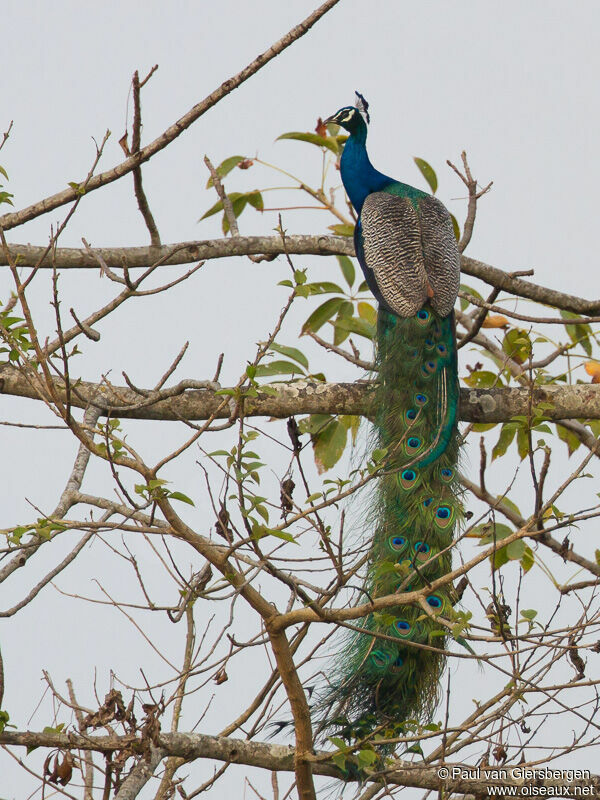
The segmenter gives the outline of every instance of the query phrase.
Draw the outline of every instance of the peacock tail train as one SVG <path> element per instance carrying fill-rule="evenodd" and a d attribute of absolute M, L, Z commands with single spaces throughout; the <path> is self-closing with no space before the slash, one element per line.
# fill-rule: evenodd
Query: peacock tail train
<path fill-rule="evenodd" d="M 376 446 L 387 451 L 383 473 L 378 479 L 372 516 L 373 536 L 362 600 L 424 588 L 451 570 L 451 546 L 455 529 L 463 517 L 456 471 L 459 446 L 457 423 L 459 393 L 453 307 L 458 287 L 458 252 L 447 210 L 434 197 L 377 173 L 366 158 L 366 102 L 359 96 L 358 110 L 345 107 L 330 119 L 350 130 L 345 170 L 342 156 L 342 179 L 359 216 L 355 234 L 356 252 L 370 287 L 379 301 L 377 335 Z M 451 618 L 453 588 L 447 584 L 426 594 L 426 605 L 400 605 L 370 615 L 359 623 L 362 632 L 350 634 L 337 654 L 329 685 L 319 703 L 320 731 L 332 731 L 352 739 L 377 732 L 394 736 L 408 720 L 430 722 L 438 700 L 441 673 L 444 667 L 445 628 L 436 617 Z"/>

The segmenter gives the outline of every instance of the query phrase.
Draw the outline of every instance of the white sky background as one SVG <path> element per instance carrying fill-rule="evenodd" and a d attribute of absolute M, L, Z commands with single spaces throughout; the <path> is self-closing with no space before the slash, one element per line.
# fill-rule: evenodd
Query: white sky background
<path fill-rule="evenodd" d="M 480 183 L 494 179 L 493 191 L 482 200 L 469 254 L 505 270 L 535 268 L 535 281 L 591 299 L 600 295 L 594 235 L 597 230 L 598 46 L 600 7 L 594 2 L 363 2 L 344 0 L 309 33 L 218 105 L 144 167 L 144 185 L 164 243 L 221 236 L 219 218 L 196 222 L 216 198 L 204 190 L 207 174 L 202 159 L 206 152 L 215 164 L 233 154 L 258 155 L 318 181 L 320 156 L 305 144 L 273 141 L 284 131 L 314 129 L 316 120 L 351 102 L 355 88 L 369 99 L 372 121 L 368 147 L 375 167 L 403 181 L 424 185 L 411 157 L 425 157 L 439 173 L 439 195 L 462 223 L 465 208 L 463 187 L 445 164 L 446 157 L 457 163 L 464 148 Z M 93 135 L 99 142 L 108 127 L 112 132 L 100 169 L 122 161 L 118 140 L 124 129 L 130 78 L 136 67 L 142 76 L 157 62 L 160 68 L 142 94 L 143 143 L 149 141 L 313 10 L 318 0 L 289 3 L 273 0 L 202 2 L 41 2 L 1 0 L 2 55 L 0 133 L 14 120 L 11 138 L 0 155 L 18 209 L 85 177 L 94 154 Z M 211 378 L 219 352 L 226 352 L 222 382 L 236 381 L 256 342 L 271 329 L 284 296 L 273 284 L 287 275 L 282 260 L 256 265 L 242 259 L 214 261 L 180 289 L 119 311 L 97 327 L 103 336 L 76 365 L 83 378 L 95 380 L 112 367 L 116 383 L 123 368 L 139 386 L 152 385 L 188 338 L 191 345 L 178 377 Z M 31 608 L 0 625 L 0 639 L 7 673 L 4 705 L 18 728 L 23 730 L 41 694 L 41 668 L 55 669 L 61 689 L 67 676 L 89 688 L 97 664 L 100 696 L 104 695 L 109 666 L 118 662 L 124 670 L 135 656 L 131 631 L 105 630 L 111 618 L 84 603 L 74 608 L 49 587 Z M 53 506 L 70 470 L 75 446 L 64 432 L 34 434 L 0 427 L 2 526 L 22 522 L 33 514 L 25 498 L 48 512 Z M 82 235 L 93 245 L 145 245 L 148 239 L 128 177 L 86 198 L 61 240 L 61 246 L 80 246 Z M 76 307 L 80 319 L 113 291 L 94 269 L 62 276 L 63 308 Z M 5 754 L 0 753 L 0 797 L 25 797 L 31 783 Z M 333 221 L 321 212 L 288 212 L 282 221 L 289 232 L 316 233 Z M 65 216 L 62 208 L 9 235 L 9 240 L 46 244 L 50 225 Z M 51 422 L 34 402 L 3 398 L 0 419 Z M 230 175 L 225 184 L 228 191 L 259 188 L 279 181 L 255 168 Z M 171 446 L 174 426 L 156 423 L 144 428 L 146 453 L 151 457 Z M 271 233 L 276 218 L 248 209 L 240 219 L 241 234 Z M 296 266 L 310 266 L 311 279 L 337 279 L 335 259 L 295 259 Z M 36 301 L 41 327 L 52 333 L 46 278 L 41 278 Z M 7 607 L 24 592 L 19 578 L 0 593 L 0 606 Z M 60 577 L 63 588 L 72 578 L 82 592 L 90 590 L 91 575 L 70 572 Z M 190 495 L 199 476 L 177 473 L 177 487 Z M 5 301 L 11 286 L 7 270 L 0 270 L 0 299 Z M 327 361 L 328 376 L 346 378 L 352 373 Z M 43 727 L 48 718 L 33 717 L 32 728 Z M 143 431 L 139 422 L 130 427 L 137 439 Z M 284 342 L 295 345 L 292 325 Z M 201 766 L 199 781 L 207 777 L 208 764 Z M 235 694 L 234 675 L 226 695 Z M 204 730 L 215 733 L 218 720 Z"/>

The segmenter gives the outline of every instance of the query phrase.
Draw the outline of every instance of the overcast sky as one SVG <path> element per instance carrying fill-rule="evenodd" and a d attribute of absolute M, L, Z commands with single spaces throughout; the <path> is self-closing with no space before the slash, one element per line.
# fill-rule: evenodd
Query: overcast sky
<path fill-rule="evenodd" d="M 459 162 L 463 148 L 480 183 L 494 182 L 493 191 L 483 199 L 469 255 L 506 270 L 534 268 L 539 283 L 591 298 L 600 296 L 600 279 L 593 236 L 597 232 L 599 20 L 598 2 L 524 2 L 344 0 L 309 33 L 208 113 L 144 168 L 144 182 L 164 243 L 221 236 L 218 219 L 197 220 L 216 199 L 205 188 L 204 153 L 216 163 L 233 154 L 261 156 L 302 176 L 318 175 L 320 154 L 296 142 L 274 142 L 279 133 L 314 129 L 316 120 L 351 102 L 356 88 L 371 102 L 369 148 L 372 162 L 385 173 L 425 188 L 412 159 L 423 156 L 438 171 L 440 196 L 461 222 L 465 208 L 463 188 L 444 161 Z M 143 93 L 143 142 L 148 142 L 317 7 L 317 0 L 232 0 L 104 2 L 1 0 L 2 53 L 0 133 L 14 120 L 10 140 L 0 154 L 18 209 L 83 178 L 106 128 L 112 131 L 101 166 L 105 169 L 123 160 L 118 140 L 124 131 L 132 72 L 160 67 Z M 78 366 L 83 377 L 95 381 L 111 367 L 117 377 L 124 368 L 141 386 L 154 383 L 187 338 L 192 342 L 182 377 L 211 378 L 219 351 L 227 352 L 223 380 L 235 380 L 256 341 L 276 315 L 282 292 L 272 288 L 284 268 L 278 262 L 255 265 L 242 261 L 216 261 L 182 290 L 149 301 L 99 327 L 103 339 Z M 40 695 L 41 666 L 62 663 L 53 653 L 62 648 L 72 653 L 72 677 L 90 683 L 90 663 L 77 661 L 76 636 L 101 635 L 82 621 L 58 616 L 67 608 L 50 588 L 32 610 L 0 624 L 0 640 L 6 660 L 7 694 L 4 703 L 18 727 L 24 729 Z M 75 447 L 64 433 L 31 434 L 0 428 L 1 451 L 12 454 L 0 464 L 4 528 L 32 515 L 26 498 L 44 510 L 52 508 L 68 474 Z M 127 178 L 87 198 L 60 243 L 79 247 L 82 235 L 93 245 L 146 245 L 147 235 Z M 112 290 L 94 271 L 62 277 L 64 308 L 75 305 L 83 314 Z M 12 761 L 0 752 L 0 797 L 22 798 L 30 783 Z M 61 209 L 9 234 L 9 241 L 46 244 L 50 225 L 63 218 Z M 312 233 L 326 229 L 323 213 L 285 213 L 284 226 L 291 232 Z M 257 168 L 235 173 L 226 184 L 229 191 L 256 188 L 278 182 Z M 33 421 L 43 418 L 35 403 L 6 398 L 0 419 Z M 241 234 L 271 233 L 275 218 L 249 209 L 240 220 Z M 44 278 L 35 297 L 39 318 L 53 332 Z M 155 427 L 148 434 L 147 453 L 161 452 L 168 433 Z M 307 258 L 315 277 L 334 275 L 335 264 Z M 3 608 L 24 590 L 17 581 L 0 596 Z M 0 270 L 0 299 L 5 301 L 11 288 L 7 270 Z M 115 649 L 127 649 L 126 636 Z"/>

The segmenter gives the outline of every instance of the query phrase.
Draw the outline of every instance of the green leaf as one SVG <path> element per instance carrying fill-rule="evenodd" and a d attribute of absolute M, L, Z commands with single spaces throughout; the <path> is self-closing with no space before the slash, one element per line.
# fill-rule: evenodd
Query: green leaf
<path fill-rule="evenodd" d="M 322 494 L 321 492 L 317 492 L 312 494 L 308 497 L 307 498 L 305 502 L 308 504 L 312 504 L 318 499 L 322 498 Z"/>
<path fill-rule="evenodd" d="M 513 534 L 514 530 L 506 524 L 497 522 L 487 522 L 474 528 L 472 532 L 481 531 L 482 536 L 480 540 L 480 545 L 488 545 L 494 542 L 494 541 L 499 542 L 504 539 Z"/>
<path fill-rule="evenodd" d="M 257 210 L 262 212 L 264 209 L 264 203 L 262 195 L 260 191 L 255 190 L 246 194 L 246 198 L 248 203 Z"/>
<path fill-rule="evenodd" d="M 301 332 L 301 336 L 309 331 L 316 332 L 329 320 L 336 314 L 342 304 L 346 301 L 341 297 L 335 297 L 327 300 L 314 311 L 303 324 Z"/>
<path fill-rule="evenodd" d="M 292 375 L 296 374 L 305 375 L 304 370 L 299 366 L 293 362 L 281 360 L 274 360 L 265 364 L 259 364 L 256 368 L 256 377 L 264 377 L 278 375 Z"/>
<path fill-rule="evenodd" d="M 484 299 L 478 291 L 469 286 L 465 284 L 460 284 L 460 290 L 465 293 L 469 294 L 483 301 Z M 463 298 L 460 299 L 461 310 L 464 312 L 469 305 L 469 301 Z"/>
<path fill-rule="evenodd" d="M 370 767 L 377 759 L 376 753 L 372 750 L 365 749 L 358 751 L 357 756 L 360 768 Z"/>
<path fill-rule="evenodd" d="M 344 278 L 351 289 L 353 285 L 355 280 L 355 268 L 351 260 L 348 256 L 342 255 L 338 255 L 337 259 Z"/>
<path fill-rule="evenodd" d="M 328 226 L 328 229 L 331 230 L 334 234 L 347 237 L 353 237 L 354 233 L 354 225 L 339 223 Z"/>
<path fill-rule="evenodd" d="M 331 322 L 335 328 L 350 333 L 354 333 L 373 341 L 376 335 L 376 329 L 374 325 L 361 318 L 353 317 L 343 317 Z"/>
<path fill-rule="evenodd" d="M 370 291 L 367 283 L 364 279 L 359 286 L 358 289 L 358 293 L 366 292 Z"/>
<path fill-rule="evenodd" d="M 582 322 L 582 324 L 565 326 L 567 332 L 572 342 L 576 344 L 579 343 L 583 348 L 587 355 L 591 357 L 592 351 L 592 346 L 589 338 L 592 334 L 592 329 L 589 324 Z M 572 312 L 561 310 L 561 317 L 564 319 L 582 320 L 583 318 Z"/>
<path fill-rule="evenodd" d="M 519 508 L 512 500 L 507 497 L 503 497 L 500 503 L 500 506 L 504 506 L 511 510 L 519 516 L 522 516 Z"/>
<path fill-rule="evenodd" d="M 0 174 L 1 174 L 7 179 L 5 180 L 9 180 L 9 177 L 5 169 L 1 166 L 0 167 Z"/>
<path fill-rule="evenodd" d="M 8 712 L 4 711 L 5 710 L 0 710 L 0 732 L 1 734 L 4 730 L 10 718 Z"/>
<path fill-rule="evenodd" d="M 347 439 L 347 430 L 345 425 L 341 423 L 336 419 L 332 419 L 321 432 L 312 436 L 312 441 L 315 460 L 319 474 L 321 474 L 331 468 L 338 462 L 344 451 Z"/>
<path fill-rule="evenodd" d="M 230 172 L 240 163 L 245 160 L 245 156 L 231 156 L 219 164 L 215 170 L 219 178 L 223 178 Z M 207 181 L 206 188 L 208 189 L 213 186 L 213 180 L 211 175 Z"/>
<path fill-rule="evenodd" d="M 565 428 L 559 424 L 556 424 L 556 429 L 559 439 L 567 444 L 569 458 L 577 449 L 582 444 L 579 439 L 572 431 Z"/>
<path fill-rule="evenodd" d="M 520 364 L 524 363 L 530 356 L 532 349 L 531 340 L 526 330 L 514 328 L 510 328 L 505 334 L 502 346 L 504 352 L 513 360 Z"/>
<path fill-rule="evenodd" d="M 307 369 L 309 368 L 309 363 L 306 357 L 299 349 L 292 347 L 281 345 L 274 342 L 271 345 L 271 349 L 297 362 Z"/>
<path fill-rule="evenodd" d="M 328 149 L 332 152 L 337 155 L 339 151 L 339 147 L 335 137 L 324 137 L 315 133 L 305 132 L 288 132 L 277 137 L 276 141 L 283 140 L 294 140 L 306 142 L 320 147 L 324 147 Z"/>
<path fill-rule="evenodd" d="M 517 428 L 517 447 L 519 455 L 522 461 L 529 453 L 529 440 L 526 428 L 521 426 Z"/>
<path fill-rule="evenodd" d="M 428 162 L 423 159 L 418 157 L 414 157 L 414 161 L 417 166 L 430 187 L 433 194 L 437 191 L 438 185 L 437 177 L 435 172 Z"/>
<path fill-rule="evenodd" d="M 500 378 L 497 374 L 487 370 L 475 370 L 464 378 L 464 382 L 469 386 L 473 388 L 491 388 L 502 385 L 502 382 Z"/>
<path fill-rule="evenodd" d="M 340 286 L 335 283 L 327 281 L 323 281 L 321 282 L 313 282 L 306 284 L 303 288 L 308 290 L 306 295 L 316 295 L 330 293 L 343 294 L 344 290 Z"/>
<path fill-rule="evenodd" d="M 521 539 L 516 540 L 511 542 L 506 546 L 507 555 L 510 560 L 520 560 L 524 555 L 526 547 L 525 541 Z"/>
<path fill-rule="evenodd" d="M 496 550 L 492 557 L 492 562 L 495 569 L 499 569 L 503 566 L 509 561 L 506 546 Z"/>
<path fill-rule="evenodd" d="M 475 423 L 472 427 L 473 432 L 485 432 L 490 430 L 494 428 L 499 423 Z"/>
<path fill-rule="evenodd" d="M 331 759 L 334 763 L 341 771 L 345 772 L 346 756 L 341 753 L 336 753 L 331 756 Z"/>
<path fill-rule="evenodd" d="M 348 301 L 344 301 L 339 308 L 336 319 L 332 323 L 334 326 L 334 343 L 337 347 L 349 336 L 349 332 L 342 327 L 338 326 L 339 321 L 352 317 L 354 309 L 353 304 Z"/>
<path fill-rule="evenodd" d="M 461 233 L 459 224 L 456 218 L 453 214 L 450 214 L 451 219 L 454 233 L 456 240 L 459 241 L 461 237 Z"/>
<path fill-rule="evenodd" d="M 201 221 L 223 210 L 223 204 L 222 200 L 218 200 L 214 205 L 210 207 L 208 211 L 203 214 L 198 221 Z M 239 198 L 243 197 L 243 193 L 237 192 L 233 192 L 227 195 L 232 203 L 232 206 Z"/>
<path fill-rule="evenodd" d="M 192 506 L 195 506 L 194 502 L 186 495 L 178 491 L 169 493 L 169 498 L 172 499 L 178 500 L 182 502 L 186 503 Z"/>
<path fill-rule="evenodd" d="M 498 440 L 492 451 L 492 461 L 499 457 L 503 456 L 512 442 L 516 432 L 516 424 L 512 422 L 503 423 Z"/>
<path fill-rule="evenodd" d="M 521 611 L 521 615 L 525 620 L 529 621 L 533 621 L 537 615 L 538 611 L 534 609 L 526 609 Z"/>
<path fill-rule="evenodd" d="M 377 312 L 372 304 L 364 301 L 360 301 L 357 303 L 357 307 L 358 313 L 360 318 L 375 326 L 377 322 Z"/>

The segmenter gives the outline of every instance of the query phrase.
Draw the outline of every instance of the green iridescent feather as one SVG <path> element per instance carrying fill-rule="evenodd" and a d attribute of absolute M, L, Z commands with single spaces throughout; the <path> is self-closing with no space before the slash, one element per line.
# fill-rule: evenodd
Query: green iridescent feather
<path fill-rule="evenodd" d="M 350 132 L 341 159 L 342 180 L 358 216 L 354 239 L 357 256 L 371 290 L 379 302 L 377 340 L 376 447 L 387 451 L 383 473 L 379 476 L 367 532 L 372 536 L 362 601 L 424 588 L 425 609 L 418 603 L 397 605 L 370 615 L 357 623 L 361 631 L 350 634 L 336 654 L 327 689 L 321 694 L 316 711 L 320 731 L 335 732 L 350 739 L 375 733 L 385 736 L 398 734 L 408 721 L 430 722 L 438 700 L 440 680 L 445 662 L 446 629 L 439 618 L 452 618 L 453 590 L 449 583 L 432 590 L 429 584 L 450 572 L 453 535 L 463 516 L 456 471 L 459 448 L 457 424 L 459 393 L 453 307 L 459 286 L 459 255 L 450 216 L 438 199 L 379 173 L 371 164 L 366 151 L 368 105 L 359 94 L 357 108 L 343 107 L 330 119 Z"/>
<path fill-rule="evenodd" d="M 384 475 L 379 478 L 374 507 L 374 531 L 365 590 L 373 598 L 421 588 L 450 570 L 453 532 L 462 515 L 456 475 L 458 436 L 456 425 L 458 389 L 453 315 L 442 319 L 427 306 L 414 318 L 404 319 L 380 308 L 378 319 L 378 362 L 379 374 L 376 407 L 380 410 L 375 421 L 377 446 L 388 450 Z M 447 617 L 453 602 L 448 585 L 426 595 L 430 616 L 418 605 L 401 605 L 370 615 L 361 624 L 365 633 L 351 635 L 335 658 L 338 667 L 325 698 L 328 726 L 348 735 L 362 735 L 410 720 L 429 721 L 438 699 L 438 686 L 445 659 L 438 651 L 446 645 L 442 626 L 434 619 L 437 614 Z M 386 639 L 373 637 L 367 632 L 383 635 Z M 440 402 L 444 384 L 446 401 Z M 427 649 L 415 647 L 410 643 L 426 645 Z"/>

